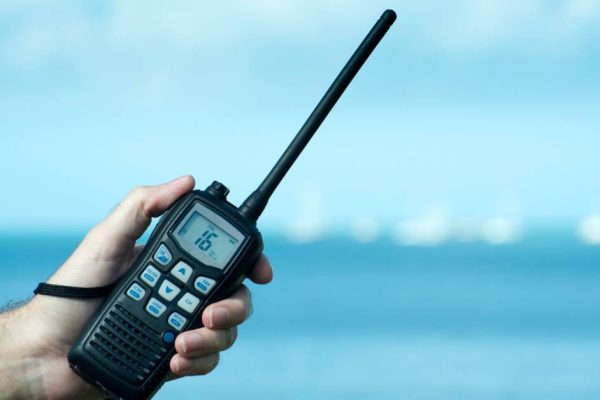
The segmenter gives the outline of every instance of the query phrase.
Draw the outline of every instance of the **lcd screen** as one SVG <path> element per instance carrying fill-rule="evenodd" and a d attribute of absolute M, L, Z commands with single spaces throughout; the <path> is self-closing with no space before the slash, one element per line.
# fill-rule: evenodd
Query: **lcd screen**
<path fill-rule="evenodd" d="M 224 268 L 239 245 L 239 241 L 220 228 L 214 223 L 209 220 L 198 211 L 193 210 L 187 218 L 176 232 L 176 236 L 182 241 L 187 242 L 187 246 L 183 247 L 201 262 L 220 269 Z"/>

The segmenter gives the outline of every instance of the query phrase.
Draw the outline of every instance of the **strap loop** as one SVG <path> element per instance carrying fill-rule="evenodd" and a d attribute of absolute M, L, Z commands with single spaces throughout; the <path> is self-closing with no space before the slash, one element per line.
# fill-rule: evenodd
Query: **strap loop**
<path fill-rule="evenodd" d="M 44 295 L 67 298 L 78 298 L 82 299 L 103 297 L 109 294 L 118 282 L 113 283 L 108 285 L 97 287 L 88 288 L 59 285 L 44 283 L 40 283 L 34 291 L 34 294 Z"/>

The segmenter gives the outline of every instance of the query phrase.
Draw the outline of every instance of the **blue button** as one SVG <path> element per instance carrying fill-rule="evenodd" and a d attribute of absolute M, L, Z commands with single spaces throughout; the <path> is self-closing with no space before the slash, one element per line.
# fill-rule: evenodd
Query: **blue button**
<path fill-rule="evenodd" d="M 141 279 L 151 287 L 154 287 L 159 279 L 161 274 L 159 270 L 158 270 L 151 265 L 153 264 L 148 264 L 148 265 L 144 271 L 141 276 Z"/>
<path fill-rule="evenodd" d="M 207 295 L 212 289 L 215 285 L 216 281 L 207 277 L 199 276 L 195 281 L 195 286 L 196 290 L 197 290 L 203 294 Z"/>
<path fill-rule="evenodd" d="M 155 298 L 151 298 L 146 307 L 146 311 L 153 316 L 157 318 L 161 316 L 165 311 L 167 307 L 162 303 L 156 299 Z"/>
<path fill-rule="evenodd" d="M 162 336 L 163 341 L 168 344 L 173 343 L 173 342 L 175 339 L 175 335 L 173 332 L 169 331 L 165 331 Z"/>
<path fill-rule="evenodd" d="M 165 244 L 161 244 L 156 252 L 153 257 L 155 261 L 164 266 L 168 265 L 171 261 L 172 260 L 172 256 L 169 250 L 166 246 Z"/>
<path fill-rule="evenodd" d="M 173 326 L 172 327 L 178 331 L 181 331 L 183 327 L 187 321 L 187 319 L 180 314 L 176 312 L 174 312 L 169 316 L 168 321 L 169 325 Z"/>
<path fill-rule="evenodd" d="M 145 290 L 138 284 L 137 283 L 133 283 L 127 292 L 127 295 L 134 300 L 138 301 L 143 298 L 145 294 Z"/>

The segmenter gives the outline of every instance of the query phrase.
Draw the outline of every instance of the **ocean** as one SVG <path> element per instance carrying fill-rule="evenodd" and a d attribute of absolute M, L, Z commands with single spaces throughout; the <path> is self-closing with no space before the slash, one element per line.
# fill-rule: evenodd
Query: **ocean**
<path fill-rule="evenodd" d="M 364 245 L 342 237 L 306 244 L 294 244 L 276 236 L 266 237 L 266 252 L 275 268 L 275 280 L 267 286 L 251 285 L 255 308 L 251 319 L 241 326 L 235 346 L 222 354 L 220 366 L 211 374 L 168 383 L 155 398 L 159 399 L 359 399 L 600 399 L 600 247 L 582 245 L 575 236 L 562 231 L 528 236 L 517 243 L 497 246 L 481 243 L 450 243 L 432 247 L 401 247 L 386 239 Z M 26 299 L 39 281 L 45 280 L 76 246 L 80 236 L 71 234 L 24 234 L 0 236 L 1 303 Z"/>

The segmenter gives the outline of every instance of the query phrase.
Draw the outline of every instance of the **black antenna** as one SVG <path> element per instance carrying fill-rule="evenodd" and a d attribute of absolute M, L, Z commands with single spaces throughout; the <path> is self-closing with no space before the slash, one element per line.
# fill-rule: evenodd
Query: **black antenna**
<path fill-rule="evenodd" d="M 239 209 L 241 214 L 253 221 L 257 220 L 266 206 L 269 199 L 281 181 L 336 103 L 362 66 L 396 19 L 396 12 L 388 9 L 382 15 L 358 47 L 299 131 L 293 140 L 264 180 L 260 185 L 244 202 Z"/>

